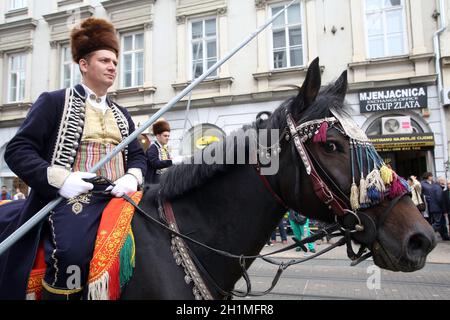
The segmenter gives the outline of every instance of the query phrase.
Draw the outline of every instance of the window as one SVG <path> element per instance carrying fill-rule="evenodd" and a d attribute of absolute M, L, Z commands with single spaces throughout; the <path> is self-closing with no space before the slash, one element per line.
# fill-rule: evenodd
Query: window
<path fill-rule="evenodd" d="M 25 8 L 27 5 L 27 0 L 10 0 L 10 10 L 15 10 Z"/>
<path fill-rule="evenodd" d="M 10 103 L 23 101 L 25 94 L 25 74 L 26 54 L 18 54 L 16 55 L 12 55 L 9 57 L 8 70 L 8 101 Z"/>
<path fill-rule="evenodd" d="M 200 76 L 208 69 L 217 62 L 218 50 L 217 46 L 218 42 L 217 35 L 217 25 L 216 18 L 210 18 L 197 21 L 192 21 L 190 25 L 191 29 L 191 72 L 192 78 L 196 78 Z M 215 71 L 209 76 L 217 76 L 217 71 Z"/>
<path fill-rule="evenodd" d="M 72 87 L 77 84 L 81 83 L 81 73 L 78 65 L 72 62 L 71 50 L 69 46 L 63 46 L 61 49 L 61 59 L 62 63 L 61 70 L 61 87 L 66 88 Z"/>
<path fill-rule="evenodd" d="M 121 72 L 122 76 L 122 87 L 125 88 L 143 86 L 144 78 L 144 33 L 137 33 L 135 34 L 124 35 L 122 38 L 122 46 L 123 50 L 122 59 L 122 68 Z"/>
<path fill-rule="evenodd" d="M 272 23 L 272 46 L 273 68 L 276 69 L 285 68 L 304 65 L 304 46 L 302 8 L 300 3 L 296 3 L 291 6 Z M 285 8 L 287 4 L 281 4 L 271 6 L 271 16 L 273 16 Z"/>
<path fill-rule="evenodd" d="M 404 10 L 404 0 L 366 0 L 366 17 L 368 54 L 369 58 L 374 58 L 390 56 L 401 55 L 406 53 L 406 30 Z"/>

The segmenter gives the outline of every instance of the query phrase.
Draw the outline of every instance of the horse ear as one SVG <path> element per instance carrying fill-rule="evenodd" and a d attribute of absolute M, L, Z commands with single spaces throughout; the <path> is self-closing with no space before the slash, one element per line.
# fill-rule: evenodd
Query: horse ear
<path fill-rule="evenodd" d="M 336 95 L 341 97 L 342 99 L 342 101 L 345 97 L 347 90 L 348 85 L 347 76 L 347 71 L 346 69 L 336 81 L 334 85 L 334 91 Z"/>
<path fill-rule="evenodd" d="M 293 105 L 293 106 L 298 109 L 293 112 L 294 115 L 298 115 L 302 113 L 313 103 L 317 96 L 319 92 L 321 85 L 321 77 L 319 63 L 319 59 L 317 56 L 311 63 L 309 67 L 304 81 L 301 87 Z"/>

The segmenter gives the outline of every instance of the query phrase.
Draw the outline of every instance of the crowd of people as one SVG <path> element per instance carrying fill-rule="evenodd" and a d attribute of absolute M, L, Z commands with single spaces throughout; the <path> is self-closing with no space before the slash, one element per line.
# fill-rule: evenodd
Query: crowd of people
<path fill-rule="evenodd" d="M 418 181 L 417 177 L 412 175 L 408 178 L 408 182 L 411 188 L 411 192 L 412 200 L 421 212 L 423 216 L 440 236 L 443 241 L 450 241 L 449 232 L 449 220 L 448 215 L 450 208 L 450 180 L 447 180 L 443 177 L 434 178 L 432 172 L 425 172 L 422 176 L 422 180 Z"/>
<path fill-rule="evenodd" d="M 11 194 L 8 189 L 7 186 L 3 185 L 1 191 L 0 197 L 0 201 L 7 200 L 21 200 L 26 198 L 25 194 L 19 189 L 21 188 L 16 188 L 16 190 L 14 194 Z"/>

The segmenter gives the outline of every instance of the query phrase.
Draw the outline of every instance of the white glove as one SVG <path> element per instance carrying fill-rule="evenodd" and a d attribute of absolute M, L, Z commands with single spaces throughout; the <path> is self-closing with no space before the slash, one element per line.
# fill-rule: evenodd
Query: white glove
<path fill-rule="evenodd" d="M 69 199 L 80 195 L 88 192 L 94 188 L 93 184 L 84 181 L 81 179 L 90 179 L 95 177 L 97 174 L 93 173 L 77 171 L 72 173 L 67 177 L 62 186 L 59 190 L 59 194 L 63 197 Z"/>
<path fill-rule="evenodd" d="M 112 185 L 105 190 L 107 191 L 111 190 L 111 194 L 112 194 L 116 197 L 120 197 L 124 194 L 137 191 L 138 183 L 137 179 L 132 175 L 130 174 L 125 174 L 125 175 L 118 179 L 114 182 L 115 185 L 113 189 Z"/>

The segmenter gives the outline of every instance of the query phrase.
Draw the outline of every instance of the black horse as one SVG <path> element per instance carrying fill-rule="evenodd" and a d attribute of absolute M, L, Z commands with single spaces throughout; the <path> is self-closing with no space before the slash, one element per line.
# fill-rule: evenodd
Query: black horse
<path fill-rule="evenodd" d="M 292 139 L 285 139 L 288 126 L 286 114 L 290 113 L 297 125 L 311 120 L 331 117 L 330 107 L 342 109 L 347 88 L 346 72 L 334 83 L 320 91 L 321 80 L 318 58 L 309 67 L 306 78 L 296 97 L 289 99 L 276 109 L 270 117 L 243 128 L 244 131 L 255 129 L 279 129 L 278 141 L 269 141 L 277 148 L 269 148 L 271 152 L 279 152 L 279 168 L 276 174 L 262 178 L 254 163 L 242 164 L 184 164 L 171 167 L 163 176 L 160 185 L 148 187 L 140 204 L 143 209 L 156 219 L 160 219 L 159 200 L 170 201 L 180 232 L 212 247 L 240 255 L 255 255 L 259 253 L 288 206 L 314 219 L 331 222 L 335 221 L 335 214 L 318 196 Z M 383 220 L 376 230 L 376 238 L 367 245 L 373 254 L 375 264 L 386 269 L 409 272 L 423 268 L 428 253 L 433 249 L 436 243 L 434 232 L 423 218 L 408 196 L 400 196 L 394 202 L 387 198 L 376 205 L 364 209 L 364 213 L 375 221 Z M 133 277 L 123 291 L 122 299 L 194 299 L 193 282 L 186 278 L 185 268 L 175 263 L 170 232 L 139 214 L 135 214 L 132 224 L 136 243 L 136 263 Z M 346 206 L 350 208 L 349 199 L 352 182 L 352 159 L 350 153 L 349 138 L 340 130 L 332 127 L 326 131 L 326 142 L 314 143 L 308 139 L 305 143 L 309 153 L 327 177 L 322 177 L 333 191 L 342 195 Z M 221 300 L 225 296 L 211 284 L 211 278 L 224 290 L 230 291 L 241 277 L 242 272 L 239 260 L 219 255 L 195 244 L 186 242 L 204 267 L 200 272 L 213 298 Z M 223 143 L 224 154 L 240 144 L 234 135 Z M 252 139 L 244 139 L 247 162 L 257 157 L 249 148 Z M 218 146 L 209 145 L 202 153 L 210 151 Z M 247 269 L 253 260 L 245 262 Z"/>

